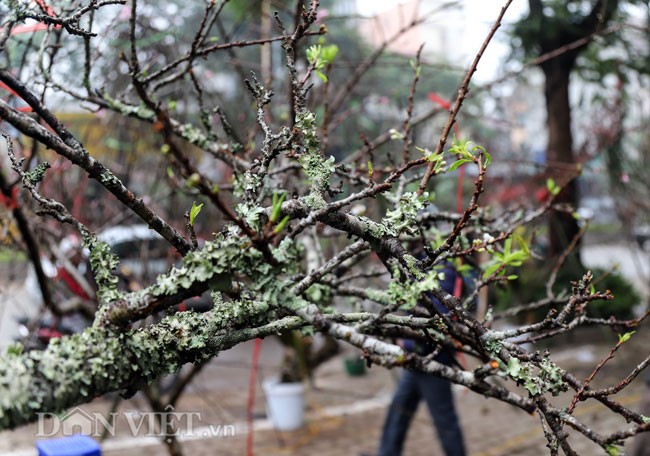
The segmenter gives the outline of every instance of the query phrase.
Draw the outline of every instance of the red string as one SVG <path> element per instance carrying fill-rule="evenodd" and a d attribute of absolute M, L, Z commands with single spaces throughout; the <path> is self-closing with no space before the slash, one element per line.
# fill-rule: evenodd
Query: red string
<path fill-rule="evenodd" d="M 38 23 L 28 25 L 24 24 L 18 25 L 12 28 L 11 35 L 26 33 L 36 32 L 37 31 L 46 30 L 49 26 L 48 24 L 40 22 L 36 22 Z M 41 9 L 49 16 L 54 18 L 58 16 L 54 11 L 53 7 L 48 5 L 42 0 L 36 0 L 36 2 Z M 62 25 L 58 24 L 53 25 L 53 29 L 60 29 Z M 2 29 L 0 27 L 0 32 Z"/>
<path fill-rule="evenodd" d="M 257 374 L 261 344 L 261 339 L 257 337 L 254 341 L 252 360 L 252 364 L 249 382 L 249 393 L 247 411 L 247 423 L 248 427 L 247 446 L 246 456 L 253 456 L 253 444 L 254 440 L 253 429 L 253 417 L 255 398 L 255 391 Z"/>
<path fill-rule="evenodd" d="M 443 108 L 444 109 L 450 109 L 451 105 L 450 102 L 441 97 L 440 95 L 434 92 L 429 92 L 428 97 L 433 103 L 437 104 Z"/>
<path fill-rule="evenodd" d="M 37 23 L 32 25 L 19 25 L 14 27 L 11 32 L 11 35 L 34 32 L 48 29 L 48 25 L 44 23 Z M 55 28 L 61 28 L 58 24 Z"/>

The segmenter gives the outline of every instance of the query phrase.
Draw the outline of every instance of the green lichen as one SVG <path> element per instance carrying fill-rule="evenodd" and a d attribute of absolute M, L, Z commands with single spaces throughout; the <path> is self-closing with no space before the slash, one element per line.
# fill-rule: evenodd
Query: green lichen
<path fill-rule="evenodd" d="M 19 355 L 7 356 L 0 359 L 0 429 L 11 428 L 36 419 L 39 412 L 56 413 L 105 393 L 113 391 L 137 391 L 144 382 L 149 382 L 161 375 L 176 372 L 184 363 L 204 361 L 218 352 L 220 348 L 215 342 L 215 336 L 223 333 L 218 321 L 211 318 L 211 314 L 197 314 L 190 312 L 183 312 L 163 319 L 160 323 L 139 329 L 116 333 L 106 329 L 91 327 L 81 333 L 53 340 L 45 351 L 32 351 Z"/>
<path fill-rule="evenodd" d="M 525 388 L 533 396 L 546 392 L 550 392 L 554 397 L 568 390 L 568 385 L 562 378 L 565 372 L 547 358 L 544 358 L 541 363 L 537 366 L 530 362 L 522 362 L 513 356 L 509 361 L 506 371 L 508 375 Z"/>
<path fill-rule="evenodd" d="M 122 184 L 118 177 L 111 172 L 107 170 L 100 175 L 100 181 L 106 186 L 121 186 Z"/>
<path fill-rule="evenodd" d="M 119 259 L 111 250 L 107 243 L 99 241 L 95 238 L 90 238 L 85 241 L 85 245 L 90 249 L 90 263 L 93 274 L 98 287 L 97 297 L 101 306 L 119 299 L 123 296 L 117 289 L 119 279 L 114 273 L 119 263 Z"/>
<path fill-rule="evenodd" d="M 304 203 L 309 207 L 316 210 L 324 208 L 326 206 L 326 202 L 323 197 L 322 193 L 312 191 L 312 192 L 303 199 Z"/>
<path fill-rule="evenodd" d="M 321 308 L 327 307 L 331 304 L 332 298 L 332 292 L 331 287 L 319 284 L 314 284 L 305 291 L 306 297 L 312 302 L 316 304 Z"/>
<path fill-rule="evenodd" d="M 32 185 L 36 185 L 42 181 L 45 176 L 46 170 L 50 168 L 50 164 L 46 161 L 40 163 L 32 170 L 24 173 L 24 179 Z"/>
<path fill-rule="evenodd" d="M 545 358 L 540 365 L 539 379 L 543 382 L 544 388 L 555 396 L 559 395 L 560 393 L 568 390 L 569 386 L 563 379 L 565 371 L 547 358 Z"/>
<path fill-rule="evenodd" d="M 289 285 L 280 278 L 285 275 L 295 274 L 300 251 L 291 240 L 287 239 L 271 251 L 279 264 L 273 266 L 262 260 L 262 253 L 256 249 L 251 248 L 247 239 L 238 235 L 238 231 L 227 233 L 236 229 L 229 227 L 226 233 L 217 234 L 214 240 L 206 242 L 203 248 L 189 253 L 179 267 L 172 268 L 168 273 L 158 276 L 155 284 L 143 291 L 157 297 L 172 295 L 183 289 L 188 289 L 198 283 L 207 283 L 212 291 L 224 291 L 230 288 L 234 275 L 245 275 L 252 279 L 245 287 L 256 295 L 257 305 L 276 305 L 282 300 L 287 299 Z M 247 300 L 242 296 L 242 303 Z"/>
<path fill-rule="evenodd" d="M 326 205 L 324 195 L 329 185 L 329 180 L 335 169 L 334 166 L 335 158 L 331 156 L 325 160 L 319 149 L 319 143 L 315 121 L 315 114 L 306 110 L 302 110 L 296 116 L 296 126 L 302 133 L 305 148 L 305 152 L 299 157 L 299 163 L 307 175 L 310 186 L 310 194 L 304 198 L 305 204 L 314 209 L 320 209 Z"/>
<path fill-rule="evenodd" d="M 149 290 L 153 296 L 173 295 L 182 289 L 188 289 L 196 283 L 208 282 L 217 288 L 227 288 L 232 274 L 240 268 L 243 272 L 250 268 L 254 259 L 259 258 L 259 252 L 253 249 L 243 250 L 247 247 L 245 238 L 235 237 L 226 238 L 222 235 L 217 235 L 214 241 L 208 241 L 201 250 L 191 252 L 184 258 L 181 266 L 172 268 L 169 273 L 157 276 L 156 284 Z"/>
<path fill-rule="evenodd" d="M 184 312 L 163 319 L 160 323 L 148 330 L 134 331 L 126 341 L 126 347 L 138 361 L 133 368 L 137 371 L 138 376 L 146 382 L 150 382 L 159 376 L 175 372 L 187 361 L 177 355 L 180 353 L 192 353 L 198 362 L 210 358 L 210 353 L 207 349 L 210 345 L 210 339 L 209 334 L 217 329 L 218 325 L 216 321 L 191 312 Z"/>
<path fill-rule="evenodd" d="M 126 116 L 134 116 L 146 120 L 153 120 L 155 117 L 155 112 L 148 108 L 142 103 L 137 106 L 129 105 L 119 100 L 115 99 L 111 97 L 106 92 L 102 96 L 108 104 L 110 108 L 123 114 Z"/>
<path fill-rule="evenodd" d="M 375 298 L 381 298 L 381 302 L 386 302 L 394 305 L 398 305 L 400 309 L 409 310 L 416 306 L 421 298 L 422 294 L 439 288 L 439 279 L 437 271 L 429 271 L 425 273 L 420 273 L 420 278 L 417 280 L 408 280 L 404 282 L 399 282 L 397 277 L 389 283 L 385 297 L 374 294 L 373 301 Z"/>
<path fill-rule="evenodd" d="M 429 194 L 425 191 L 420 197 L 414 192 L 407 192 L 401 196 L 395 209 L 388 211 L 382 220 L 382 224 L 391 235 L 397 236 L 403 232 L 412 235 L 416 234 L 417 218 L 418 212 L 422 210 L 429 201 Z"/>
<path fill-rule="evenodd" d="M 302 133 L 305 147 L 308 151 L 317 151 L 319 147 L 319 142 L 317 133 L 316 118 L 315 114 L 305 109 L 303 109 L 296 113 L 295 127 Z"/>
<path fill-rule="evenodd" d="M 269 316 L 275 315 L 274 312 L 267 301 L 255 299 L 255 296 L 249 293 L 245 293 L 246 296 L 237 300 L 225 301 L 219 292 L 211 292 L 214 305 L 213 310 L 215 321 L 225 328 L 232 327 L 239 327 L 243 325 L 253 326 L 258 320 L 260 316 L 264 316 L 267 320 Z"/>
<path fill-rule="evenodd" d="M 484 341 L 484 345 L 489 354 L 494 358 L 496 358 L 499 354 L 503 348 L 503 345 L 501 341 L 497 339 L 492 339 L 490 338 Z"/>
<path fill-rule="evenodd" d="M 223 348 L 218 341 L 226 339 L 235 331 L 249 331 L 244 329 L 259 326 L 286 314 L 286 309 L 304 308 L 310 303 L 292 291 L 301 250 L 290 240 L 284 240 L 272 253 L 285 261 L 275 265 L 262 261 L 262 254 L 233 226 L 229 226 L 201 249 L 187 255 L 180 266 L 161 276 L 155 284 L 138 292 L 125 295 L 109 306 L 103 306 L 99 314 L 114 312 L 120 317 L 138 309 L 147 297 L 168 295 L 201 282 L 208 283 L 213 290 L 224 290 L 231 287 L 232 279 L 243 280 L 236 287 L 240 292 L 238 299 L 226 302 L 217 291 L 213 292 L 215 309 L 205 314 L 185 312 L 164 318 L 160 323 L 135 330 L 117 330 L 111 325 L 96 325 L 79 334 L 54 340 L 46 351 L 24 353 L 16 346 L 0 362 L 0 428 L 13 427 L 34 418 L 37 411 L 57 412 L 109 391 L 124 390 L 132 393 L 141 387 L 142 382 L 148 382 L 161 375 L 177 371 L 184 363 L 204 361 Z M 91 264 L 103 291 L 102 299 L 109 302 L 115 290 L 115 277 L 111 272 L 117 265 L 117 260 L 107 245 L 89 236 L 86 244 L 91 250 Z"/>
<path fill-rule="evenodd" d="M 334 171 L 334 157 L 332 156 L 326 159 L 318 152 L 306 152 L 300 157 L 299 161 L 307 175 L 310 185 L 310 194 L 305 197 L 304 202 L 310 207 L 314 209 L 320 209 L 326 205 L 324 195 L 329 184 L 329 179 Z"/>
<path fill-rule="evenodd" d="M 389 235 L 393 235 L 393 232 L 383 224 L 378 223 L 363 215 L 356 216 L 360 223 L 364 224 L 363 231 L 368 233 L 375 238 L 381 239 L 385 236 Z"/>
<path fill-rule="evenodd" d="M 386 236 L 398 237 L 401 233 L 406 233 L 412 235 L 417 233 L 416 229 L 417 223 L 417 215 L 425 206 L 429 200 L 429 195 L 426 191 L 421 197 L 412 192 L 407 192 L 399 200 L 396 208 L 387 212 L 386 216 L 378 223 L 365 216 L 361 215 L 357 216 L 358 221 L 364 225 L 363 230 L 376 238 L 382 238 Z"/>
<path fill-rule="evenodd" d="M 243 219 L 247 225 L 256 230 L 260 229 L 260 222 L 259 218 L 262 213 L 264 213 L 264 209 L 261 207 L 256 205 L 245 203 L 241 203 L 236 206 L 236 211 L 242 220 Z"/>
<path fill-rule="evenodd" d="M 272 248 L 273 255 L 279 262 L 287 265 L 286 267 L 287 273 L 294 274 L 298 272 L 299 268 L 299 263 L 295 260 L 301 257 L 304 251 L 302 243 L 295 243 L 292 239 L 285 237 L 276 248 Z"/>
<path fill-rule="evenodd" d="M 208 148 L 209 141 L 206 135 L 198 128 L 191 124 L 182 124 L 179 129 L 180 135 L 189 142 L 193 144 L 202 149 Z"/>
<path fill-rule="evenodd" d="M 224 291 L 230 288 L 235 275 L 247 275 L 253 283 L 245 285 L 253 292 L 258 292 L 265 304 L 273 303 L 275 306 L 287 291 L 283 281 L 278 278 L 295 269 L 297 249 L 293 248 L 291 241 L 285 241 L 276 250 L 285 261 L 274 267 L 262 260 L 262 252 L 251 247 L 247 238 L 240 236 L 236 227 L 228 226 L 223 233 L 217 234 L 213 240 L 206 242 L 202 249 L 188 253 L 179 266 L 172 268 L 169 272 L 158 276 L 154 284 L 140 291 L 123 295 L 116 290 L 116 279 L 109 273 L 117 264 L 117 260 L 109 255 L 110 250 L 100 244 L 93 249 L 94 253 L 91 262 L 96 273 L 98 282 L 104 284 L 100 289 L 102 302 L 114 302 L 112 306 L 102 309 L 96 320 L 102 323 L 129 321 L 133 312 L 137 313 L 147 306 L 151 298 L 160 298 L 174 295 L 197 286 L 201 289 L 205 289 L 206 285 L 213 291 Z"/>
<path fill-rule="evenodd" d="M 424 276 L 424 275 L 418 266 L 418 260 L 410 254 L 405 254 L 403 259 L 406 264 L 408 270 L 417 280 L 421 280 Z"/>
<path fill-rule="evenodd" d="M 234 184 L 234 195 L 239 198 L 243 198 L 247 193 L 255 192 L 262 184 L 262 180 L 258 174 L 253 173 L 249 172 L 242 173 L 238 173 L 234 175 L 233 186 Z"/>

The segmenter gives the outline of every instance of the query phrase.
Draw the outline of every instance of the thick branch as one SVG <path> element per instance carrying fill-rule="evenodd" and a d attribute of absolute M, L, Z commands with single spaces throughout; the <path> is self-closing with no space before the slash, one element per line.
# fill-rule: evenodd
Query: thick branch
<path fill-rule="evenodd" d="M 42 352 L 34 351 L 23 354 L 8 354 L 0 361 L 0 430 L 9 429 L 36 420 L 39 413 L 56 413 L 91 400 L 95 397 L 112 391 L 121 391 L 125 394 L 133 394 L 146 382 L 150 382 L 159 376 L 175 372 L 186 362 L 202 362 L 243 341 L 278 333 L 297 328 L 305 323 L 297 317 L 289 317 L 255 328 L 228 330 L 222 322 L 210 313 L 202 314 L 183 312 L 144 329 L 115 333 L 108 329 L 90 328 L 79 334 L 59 339 Z"/>

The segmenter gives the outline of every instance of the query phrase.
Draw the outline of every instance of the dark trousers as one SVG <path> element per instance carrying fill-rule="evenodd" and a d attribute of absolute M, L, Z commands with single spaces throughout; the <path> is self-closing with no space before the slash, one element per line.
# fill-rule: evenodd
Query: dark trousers
<path fill-rule="evenodd" d="M 427 373 L 408 371 L 404 371 L 398 385 L 385 420 L 378 456 L 400 456 L 410 423 L 416 411 L 421 399 L 425 400 L 434 423 L 441 444 L 447 456 L 465 456 L 465 451 L 462 433 L 454 405 L 450 382 Z"/>

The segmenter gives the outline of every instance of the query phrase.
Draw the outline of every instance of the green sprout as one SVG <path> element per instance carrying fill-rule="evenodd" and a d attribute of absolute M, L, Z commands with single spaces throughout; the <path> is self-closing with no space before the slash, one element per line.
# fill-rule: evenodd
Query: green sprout
<path fill-rule="evenodd" d="M 496 273 L 498 278 L 503 276 L 507 267 L 518 267 L 522 265 L 525 260 L 529 258 L 530 252 L 527 242 L 522 237 L 515 234 L 512 238 L 505 239 L 503 251 L 495 251 L 491 259 L 486 265 L 484 272 L 484 277 L 491 277 Z M 519 248 L 513 248 L 513 237 L 517 242 Z M 515 275 L 509 275 L 507 280 L 513 280 L 518 277 Z"/>
<path fill-rule="evenodd" d="M 328 82 L 328 78 L 321 70 L 332 63 L 339 51 L 338 46 L 334 45 L 325 45 L 317 44 L 309 47 L 306 52 L 308 62 L 312 65 L 317 76 L 324 82 Z"/>
<path fill-rule="evenodd" d="M 546 182 L 547 189 L 552 196 L 556 196 L 560 193 L 561 189 L 555 182 L 552 178 L 548 178 Z"/>
<path fill-rule="evenodd" d="M 275 223 L 279 218 L 282 212 L 282 204 L 286 197 L 286 192 L 284 192 L 280 195 L 276 192 L 274 192 L 273 197 L 271 214 L 269 219 L 271 223 Z"/>
<path fill-rule="evenodd" d="M 193 202 L 192 207 L 189 214 L 189 222 L 191 226 L 194 226 L 195 220 L 198 215 L 200 212 L 204 204 L 203 203 L 196 205 L 196 202 Z"/>
<path fill-rule="evenodd" d="M 452 142 L 452 146 L 449 151 L 453 155 L 455 155 L 460 158 L 450 165 L 449 171 L 453 171 L 462 165 L 468 163 L 479 163 L 480 156 L 483 156 L 484 160 L 482 164 L 484 168 L 491 164 L 491 156 L 484 147 L 477 144 L 471 141 L 465 140 L 459 140 L 455 138 Z"/>

